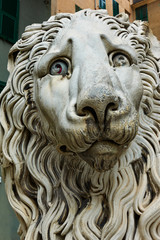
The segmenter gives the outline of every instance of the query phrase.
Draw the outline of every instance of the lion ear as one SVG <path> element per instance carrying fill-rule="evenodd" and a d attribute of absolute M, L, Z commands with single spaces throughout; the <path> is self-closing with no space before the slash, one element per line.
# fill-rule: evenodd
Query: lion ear
<path fill-rule="evenodd" d="M 153 36 L 153 33 L 151 29 L 149 31 L 148 37 L 150 41 L 151 44 L 150 49 L 152 54 L 159 62 L 160 64 L 160 42 L 154 34 Z"/>
<path fill-rule="evenodd" d="M 16 42 L 11 49 L 10 49 L 8 57 L 8 63 L 7 68 L 10 73 L 12 72 L 15 66 L 15 61 L 17 56 L 19 52 L 18 48 L 18 44 Z"/>
<path fill-rule="evenodd" d="M 143 36 L 148 37 L 149 31 L 149 23 L 146 21 L 136 20 L 132 23 L 136 25 L 137 25 L 137 34 Z"/>
<path fill-rule="evenodd" d="M 124 22 L 129 22 L 129 15 L 123 12 L 121 13 L 117 15 L 116 14 L 116 18 L 117 18 Z"/>

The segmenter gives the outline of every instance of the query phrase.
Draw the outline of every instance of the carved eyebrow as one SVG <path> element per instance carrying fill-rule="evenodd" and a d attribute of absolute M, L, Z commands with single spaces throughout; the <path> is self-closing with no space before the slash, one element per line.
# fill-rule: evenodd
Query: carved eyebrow
<path fill-rule="evenodd" d="M 112 38 L 105 34 L 100 34 L 100 37 L 102 41 L 107 49 L 109 48 L 109 49 L 114 47 L 118 45 L 119 45 L 119 41 L 117 40 L 120 40 L 115 37 Z"/>
<path fill-rule="evenodd" d="M 35 69 L 37 74 L 39 78 L 42 78 L 47 73 L 49 69 L 49 65 L 52 60 L 54 59 L 54 55 L 50 53 L 46 53 L 46 54 L 42 56 L 38 62 L 37 61 L 36 67 Z"/>
<path fill-rule="evenodd" d="M 43 56 L 42 57 L 39 62 L 38 61 L 35 69 L 35 70 L 39 78 L 41 78 L 45 76 L 45 75 L 49 73 L 49 70 L 52 63 L 57 60 L 62 59 L 67 57 L 63 55 L 61 57 L 60 54 L 55 55 L 50 53 L 49 53 Z"/>
<path fill-rule="evenodd" d="M 70 48 L 68 47 L 68 43 L 60 48 L 58 46 L 56 49 L 54 45 L 52 45 L 49 49 L 40 59 L 37 63 L 36 70 L 38 77 L 42 78 L 42 77 L 48 73 L 50 65 L 51 65 L 53 61 L 66 57 L 69 59 L 71 59 L 71 53 L 72 55 Z"/>
<path fill-rule="evenodd" d="M 136 65 L 137 61 L 137 53 L 134 48 L 133 48 L 127 44 L 123 44 L 122 40 L 116 37 L 112 38 L 112 39 L 108 36 L 104 34 L 101 34 L 100 36 L 102 40 L 106 50 L 107 54 L 109 54 L 114 51 L 123 53 L 127 56 L 131 57 L 134 64 L 135 63 Z"/>

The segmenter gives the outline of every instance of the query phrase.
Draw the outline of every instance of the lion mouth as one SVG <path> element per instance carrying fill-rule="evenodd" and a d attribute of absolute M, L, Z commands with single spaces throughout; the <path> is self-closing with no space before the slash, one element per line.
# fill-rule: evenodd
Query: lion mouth
<path fill-rule="evenodd" d="M 81 157 L 80 158 L 87 162 L 90 166 L 99 171 L 105 171 L 110 169 L 115 165 L 123 151 L 124 148 L 125 147 L 111 140 L 107 140 L 103 141 L 96 141 L 91 145 L 92 146 L 85 151 L 77 154 Z"/>
<path fill-rule="evenodd" d="M 90 165 L 90 166 L 98 171 L 105 171 L 110 169 L 115 165 L 118 160 L 124 149 L 124 146 L 115 142 L 112 140 L 100 140 L 102 141 L 96 140 L 89 148 L 82 152 L 78 152 L 76 153 L 79 157 Z M 61 151 L 66 154 L 71 153 L 71 152 L 65 145 L 61 146 Z"/>
<path fill-rule="evenodd" d="M 92 131 L 80 131 L 76 134 L 77 138 L 72 134 L 67 140 L 69 141 L 64 142 L 64 145 L 59 146 L 59 149 L 62 154 L 69 155 L 77 155 L 82 160 L 86 162 L 94 169 L 98 171 L 105 171 L 110 169 L 114 167 L 114 166 L 120 158 L 123 152 L 125 152 L 128 147 L 135 136 L 137 131 L 136 124 L 130 124 L 120 127 L 112 121 L 112 127 L 108 126 L 105 131 L 102 129 L 95 128 L 95 125 L 90 124 L 91 129 Z M 94 132 L 93 129 L 97 129 Z M 86 133 L 85 135 L 82 133 Z"/>
<path fill-rule="evenodd" d="M 116 143 L 112 140 L 107 140 L 103 141 L 103 140 L 101 141 L 95 141 L 90 148 L 85 151 L 84 153 L 87 154 L 92 152 L 92 154 L 96 154 L 103 155 L 110 153 L 108 154 L 114 153 L 112 154 L 116 153 L 115 154 L 117 153 L 117 148 L 121 145 Z"/>

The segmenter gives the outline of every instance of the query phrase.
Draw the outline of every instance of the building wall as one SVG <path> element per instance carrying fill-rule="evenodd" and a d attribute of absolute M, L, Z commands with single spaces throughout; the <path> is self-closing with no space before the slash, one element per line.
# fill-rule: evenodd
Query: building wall
<path fill-rule="evenodd" d="M 160 41 L 160 0 L 144 0 L 137 2 L 138 3 L 132 5 L 133 13 L 133 19 L 136 19 L 135 13 L 135 9 L 144 5 L 147 4 L 148 16 L 149 26 L 153 32 L 153 33 Z"/>
<path fill-rule="evenodd" d="M 1 52 L 0 57 L 0 81 L 6 82 L 8 77 L 7 64 L 8 58 L 8 54 L 10 47 L 11 49 L 12 44 L 9 43 L 1 39 L 0 40 L 0 54 Z"/>
<path fill-rule="evenodd" d="M 40 23 L 46 20 L 50 17 L 50 12 L 51 10 L 50 3 L 47 4 L 46 5 L 44 0 L 24 0 L 20 0 L 20 4 L 19 23 L 19 38 L 23 32 L 26 26 L 31 24 L 34 23 Z"/>
<path fill-rule="evenodd" d="M 160 13 L 160 1 L 158 0 L 136 0 L 138 1 L 132 0 L 116 0 L 119 4 L 119 13 L 124 12 L 128 14 L 129 15 L 129 19 L 131 22 L 136 19 L 135 13 L 135 9 L 140 6 L 147 4 L 148 10 L 148 16 L 150 27 L 155 35 L 157 36 L 160 41 L 160 23 L 159 19 Z M 63 12 L 67 12 L 74 13 L 75 11 L 75 4 L 79 6 L 79 7 L 83 9 L 88 8 L 95 9 L 99 9 L 99 0 L 51 0 L 51 15 L 55 15 L 56 13 Z M 106 3 L 106 8 L 109 14 L 109 15 L 113 15 L 113 0 L 107 0 Z M 134 5 L 133 2 L 137 2 Z"/>
<path fill-rule="evenodd" d="M 133 21 L 133 14 L 130 2 L 129 0 L 124 0 L 126 1 L 120 0 L 116 0 L 119 4 L 119 11 L 120 13 L 124 12 L 128 14 L 129 16 L 130 21 Z"/>
<path fill-rule="evenodd" d="M 22 33 L 23 33 L 26 26 L 32 24 L 32 23 L 41 22 L 48 19 L 50 16 L 50 4 L 46 5 L 43 0 L 39 0 L 37 5 L 37 0 L 20 0 L 19 19 L 19 29 L 18 33 L 19 39 Z M 0 81 L 2 81 L 6 82 L 8 77 L 7 65 L 8 57 L 8 53 L 10 49 L 13 44 L 3 40 L 4 39 L 0 39 L 0 53 L 1 51 L 0 58 Z"/>
<path fill-rule="evenodd" d="M 75 5 L 77 5 L 81 8 L 83 9 L 87 8 L 94 9 L 99 9 L 99 0 L 61 0 L 51 0 L 51 15 L 55 15 L 56 13 L 65 12 L 74 13 L 75 11 Z M 133 18 L 132 15 L 132 11 L 129 0 L 116 0 L 119 4 L 119 12 L 125 12 L 129 14 L 131 19 Z M 107 0 L 106 3 L 106 8 L 109 14 L 109 15 L 113 15 L 113 7 L 112 0 Z"/>
<path fill-rule="evenodd" d="M 94 9 L 95 7 L 94 2 L 96 1 L 92 0 L 83 1 L 81 0 L 57 0 L 57 13 L 60 12 L 67 12 L 74 13 L 75 11 L 75 5 L 77 5 L 81 8 L 83 9 L 88 8 Z"/>
<path fill-rule="evenodd" d="M 152 30 L 154 35 L 156 35 L 159 40 L 160 40 L 160 1 L 158 0 L 157 1 L 150 3 L 147 5 L 148 11 L 148 15 L 149 25 Z"/>

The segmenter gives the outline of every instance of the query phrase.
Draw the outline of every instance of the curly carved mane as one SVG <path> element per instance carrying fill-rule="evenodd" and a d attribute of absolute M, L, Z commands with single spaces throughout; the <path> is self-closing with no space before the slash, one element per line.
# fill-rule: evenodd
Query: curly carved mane
<path fill-rule="evenodd" d="M 159 152 L 160 128 L 160 82 L 159 73 L 160 67 L 159 62 L 152 50 L 152 44 L 147 36 L 147 24 L 137 20 L 132 24 L 128 22 L 125 16 L 109 17 L 106 12 L 86 10 L 75 14 L 58 14 L 42 24 L 34 24 L 28 27 L 22 37 L 12 48 L 10 52 L 9 65 L 10 74 L 7 85 L 1 94 L 0 131 L 0 138 L 1 160 L 7 195 L 10 203 L 17 215 L 20 222 L 19 233 L 21 240 L 41 240 L 67 240 L 102 239 L 106 240 L 117 239 L 160 239 L 160 156 Z M 143 86 L 143 95 L 139 114 L 140 118 L 138 133 L 125 153 L 120 158 L 117 164 L 111 170 L 99 173 L 77 156 L 70 157 L 64 156 L 56 150 L 56 142 L 51 141 L 48 133 L 43 132 L 41 121 L 33 96 L 33 71 L 35 63 L 47 50 L 58 34 L 68 28 L 71 21 L 77 18 L 92 18 L 111 28 L 114 33 L 131 46 L 136 49 Z"/>

